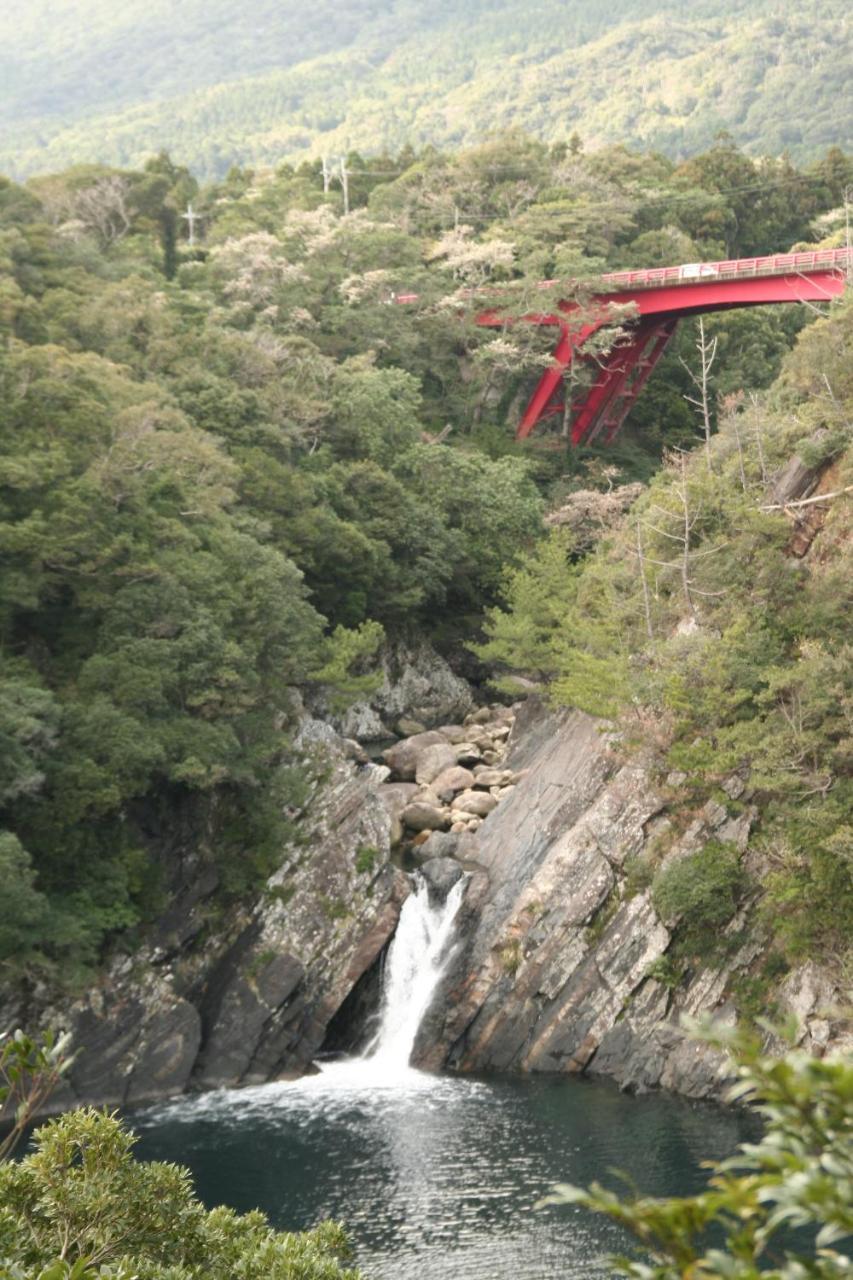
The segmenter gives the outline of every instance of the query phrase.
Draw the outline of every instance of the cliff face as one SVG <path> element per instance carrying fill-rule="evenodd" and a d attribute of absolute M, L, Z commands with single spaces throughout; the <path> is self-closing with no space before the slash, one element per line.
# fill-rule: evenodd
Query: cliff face
<path fill-rule="evenodd" d="M 207 902 L 216 885 L 215 872 L 187 870 L 184 886 L 143 947 L 132 956 L 115 959 L 96 986 L 75 1002 L 46 1009 L 6 1008 L 7 1020 L 29 1026 L 45 1019 L 70 1030 L 80 1054 L 52 1106 L 60 1109 L 82 1101 L 113 1105 L 131 1104 L 199 1088 L 258 1082 L 306 1070 L 322 1044 L 330 1019 L 391 937 L 409 888 L 407 878 L 388 862 L 390 819 L 377 791 L 388 771 L 351 758 L 351 748 L 323 721 L 305 720 L 298 745 L 308 755 L 324 762 L 324 774 L 310 805 L 310 825 L 299 846 L 286 850 L 280 867 L 254 902 L 214 916 Z"/>
<path fill-rule="evenodd" d="M 736 1016 L 729 992 L 738 975 L 747 974 L 762 945 L 743 926 L 750 904 L 726 928 L 734 941 L 725 960 L 696 964 L 677 991 L 655 977 L 672 937 L 655 910 L 647 888 L 634 892 L 625 864 L 634 869 L 653 857 L 667 833 L 664 866 L 697 850 L 712 838 L 745 849 L 755 812 L 741 802 L 731 815 L 723 804 L 711 803 L 676 837 L 666 812 L 673 787 L 655 786 L 643 762 L 623 762 L 605 724 L 577 711 L 548 712 L 531 700 L 517 716 L 508 766 L 527 775 L 459 852 L 471 872 L 462 929 L 465 940 L 438 1006 L 422 1030 L 417 1059 L 426 1066 L 446 1064 L 463 1071 L 589 1072 L 610 1076 L 625 1088 L 640 1090 L 661 1086 L 693 1096 L 713 1096 L 722 1090 L 725 1069 L 719 1053 L 688 1038 L 680 1026 L 681 1016 L 710 1013 L 729 1022 Z M 781 999 L 802 1021 L 804 1043 L 819 1054 L 843 1035 L 826 1011 L 842 1004 L 828 977 L 810 964 L 787 976 Z M 743 782 L 733 778 L 729 790 L 742 794 Z"/>

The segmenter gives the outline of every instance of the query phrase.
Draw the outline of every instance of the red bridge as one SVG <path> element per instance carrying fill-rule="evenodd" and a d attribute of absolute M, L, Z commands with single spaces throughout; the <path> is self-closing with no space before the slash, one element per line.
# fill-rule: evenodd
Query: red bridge
<path fill-rule="evenodd" d="M 552 363 L 544 372 L 528 404 L 517 431 L 517 439 L 526 438 L 540 420 L 554 413 L 563 413 L 563 374 L 576 353 L 583 357 L 582 346 L 598 329 L 618 322 L 612 304 L 634 304 L 635 313 L 629 323 L 629 338 L 603 358 L 593 384 L 573 406 L 572 443 L 589 442 L 599 436 L 608 442 L 615 436 L 663 353 L 681 317 L 740 307 L 780 303 L 825 302 L 842 294 L 853 262 L 853 250 L 838 249 L 615 273 L 601 276 L 602 291 L 596 283 L 589 305 L 573 301 L 560 302 L 554 314 L 526 314 L 526 322 L 554 326 L 561 332 Z M 507 318 L 494 310 L 477 316 L 477 324 L 503 327 Z M 579 313 L 573 326 L 572 313 Z M 396 300 L 413 300 L 411 295 Z"/>

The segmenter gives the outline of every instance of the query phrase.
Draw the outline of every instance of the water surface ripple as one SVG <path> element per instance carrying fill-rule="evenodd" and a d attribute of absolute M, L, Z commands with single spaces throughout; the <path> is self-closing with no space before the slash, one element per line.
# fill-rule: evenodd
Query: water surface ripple
<path fill-rule="evenodd" d="M 131 1120 L 140 1135 L 140 1157 L 177 1160 L 193 1169 L 200 1194 L 208 1204 L 227 1203 L 241 1211 L 261 1207 L 281 1229 L 301 1229 L 329 1216 L 346 1221 L 360 1264 L 369 1280 L 564 1280 L 590 1280 L 611 1275 L 606 1258 L 626 1244 L 615 1227 L 576 1208 L 533 1208 L 556 1181 L 616 1183 L 609 1169 L 623 1169 L 645 1193 L 684 1194 L 703 1185 L 702 1161 L 727 1156 L 748 1133 L 746 1117 L 666 1096 L 631 1098 L 604 1084 L 554 1078 L 478 1080 L 394 1072 L 385 1079 L 364 1061 L 335 1067 L 301 1081 L 210 1093 L 135 1113 Z"/>

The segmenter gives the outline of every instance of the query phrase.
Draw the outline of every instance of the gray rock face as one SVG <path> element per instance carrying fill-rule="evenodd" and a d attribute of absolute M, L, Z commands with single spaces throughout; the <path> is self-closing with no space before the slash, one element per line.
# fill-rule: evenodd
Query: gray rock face
<path fill-rule="evenodd" d="M 382 771 L 353 759 L 353 750 L 322 722 L 308 720 L 302 727 L 298 746 L 315 760 L 321 756 L 325 767 L 309 809 L 311 829 L 304 844 L 282 851 L 281 864 L 255 902 L 233 909 L 216 930 L 203 930 L 204 901 L 216 885 L 204 869 L 176 899 L 182 910 L 167 912 L 146 949 L 116 962 L 98 986 L 71 1006 L 41 1011 L 37 1020 L 68 1028 L 81 1051 L 53 1104 L 56 1109 L 84 1101 L 108 1105 L 135 1103 L 179 1093 L 185 1089 L 262 1081 L 306 1069 L 321 1046 L 328 1023 L 394 932 L 410 883 L 388 860 L 393 813 L 406 797 L 398 792 L 411 784 L 382 785 Z M 367 849 L 373 854 L 365 861 L 358 855 Z"/>
<path fill-rule="evenodd" d="M 369 699 L 356 703 L 339 717 L 327 717 L 344 736 L 366 741 L 387 737 L 389 728 L 404 720 L 414 721 L 428 728 L 433 726 L 463 718 L 471 708 L 473 699 L 468 684 L 454 673 L 445 660 L 427 644 L 408 645 L 400 643 L 386 648 L 381 655 L 380 664 L 382 682 L 378 690 Z"/>
<path fill-rule="evenodd" d="M 719 968 L 700 966 L 677 995 L 651 975 L 670 944 L 670 930 L 657 916 L 648 892 L 629 894 L 623 872 L 628 859 L 639 859 L 671 825 L 661 814 L 668 793 L 659 793 L 641 763 L 620 763 L 609 726 L 578 712 L 551 713 L 528 701 L 517 718 L 508 766 L 519 779 L 476 835 L 467 835 L 467 856 L 478 869 L 466 891 L 466 943 L 445 982 L 443 1016 L 431 1014 L 429 1036 L 420 1036 L 417 1061 L 431 1067 L 446 1062 L 460 1070 L 583 1071 L 611 1076 L 627 1089 L 670 1088 L 692 1096 L 718 1096 L 725 1085 L 725 1065 L 719 1053 L 688 1038 L 679 1026 L 682 1013 L 710 1012 L 727 1022 L 735 1016 L 726 995 L 732 976 L 755 959 L 761 944 L 745 944 Z M 713 803 L 671 847 L 666 859 L 684 857 L 714 837 L 745 847 L 753 812 L 730 818 L 724 806 Z M 790 1006 L 799 1008 L 813 1046 L 826 1040 L 827 987 L 812 973 L 791 976 Z M 744 924 L 740 916 L 728 928 L 734 937 Z"/>
<path fill-rule="evenodd" d="M 83 1047 L 71 1071 L 68 1089 L 54 1099 L 55 1103 L 67 1107 L 79 1096 L 97 1105 L 127 1105 L 182 1092 L 188 1084 L 201 1040 L 201 1021 L 197 1009 L 176 994 L 169 983 L 149 974 L 135 991 L 126 991 L 119 975 L 115 987 L 95 990 L 72 1007 L 71 1018 L 75 1043 Z"/>

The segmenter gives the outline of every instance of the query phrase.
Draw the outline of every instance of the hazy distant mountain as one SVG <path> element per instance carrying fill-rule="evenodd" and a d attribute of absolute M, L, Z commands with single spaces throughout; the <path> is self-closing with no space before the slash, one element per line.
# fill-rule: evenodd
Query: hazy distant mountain
<path fill-rule="evenodd" d="M 0 170 L 19 176 L 88 159 L 129 165 L 162 148 L 210 176 L 235 163 L 260 163 L 352 148 L 372 152 L 405 144 L 469 144 L 493 129 L 516 125 L 548 139 L 565 138 L 576 128 L 588 144 L 625 140 L 680 155 L 706 145 L 724 127 L 752 152 L 789 152 L 800 160 L 832 144 L 853 145 L 852 38 L 847 0 L 614 0 L 420 0 L 24 0 L 3 0 L 0 27 Z"/>

